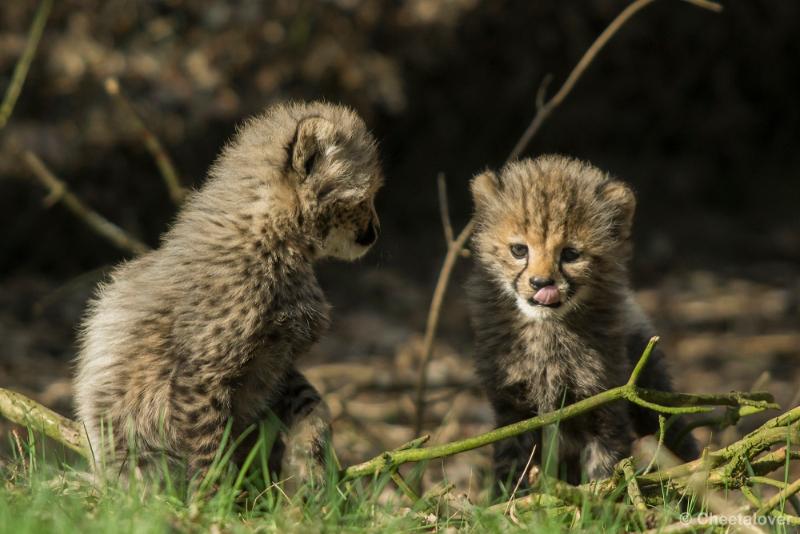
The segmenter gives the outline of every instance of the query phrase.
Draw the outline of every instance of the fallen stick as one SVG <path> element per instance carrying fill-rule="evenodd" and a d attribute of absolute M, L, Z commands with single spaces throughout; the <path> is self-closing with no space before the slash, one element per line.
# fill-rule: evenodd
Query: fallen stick
<path fill-rule="evenodd" d="M 83 429 L 80 424 L 59 414 L 23 395 L 0 387 L 0 414 L 18 425 L 37 430 L 74 451 L 87 458 L 91 457 L 89 447 Z"/>
<path fill-rule="evenodd" d="M 347 468 L 340 473 L 344 480 L 368 476 L 373 476 L 406 463 L 419 462 L 453 455 L 480 447 L 586 413 L 599 407 L 615 401 L 624 400 L 664 413 L 696 413 L 711 410 L 713 406 L 730 405 L 737 402 L 760 403 L 769 407 L 775 406 L 769 394 L 735 392 L 724 394 L 708 395 L 671 394 L 639 388 L 636 383 L 650 356 L 658 338 L 654 336 L 648 344 L 625 385 L 619 386 L 582 400 L 558 410 L 496 429 L 480 435 L 436 446 L 397 451 L 387 451 L 367 461 Z M 656 398 L 659 402 L 669 401 L 672 405 L 663 405 L 655 402 Z M 658 474 L 653 472 L 650 477 Z"/>

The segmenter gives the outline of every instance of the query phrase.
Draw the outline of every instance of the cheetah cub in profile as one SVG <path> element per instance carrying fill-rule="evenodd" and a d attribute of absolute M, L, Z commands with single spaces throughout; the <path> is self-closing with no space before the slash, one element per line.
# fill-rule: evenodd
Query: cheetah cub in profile
<path fill-rule="evenodd" d="M 160 463 L 165 455 L 171 464 L 186 466 L 189 475 L 202 475 L 212 463 L 230 420 L 233 438 L 274 413 L 287 428 L 270 458 L 275 470 L 301 481 L 318 473 L 329 428 L 329 415 L 318 394 L 294 366 L 329 325 L 329 307 L 315 276 L 312 263 L 327 256 L 351 261 L 363 255 L 378 237 L 378 222 L 373 199 L 383 180 L 375 140 L 357 114 L 345 107 L 323 103 L 276 105 L 262 115 L 245 122 L 211 168 L 207 182 L 190 196 L 159 248 L 117 268 L 108 283 L 101 286 L 83 324 L 75 388 L 79 415 L 97 458 L 110 458 L 118 473 L 134 449 L 139 467 Z M 238 449 L 247 455 L 246 444 Z"/>
<path fill-rule="evenodd" d="M 471 185 L 477 225 L 473 240 L 477 260 L 469 286 L 472 320 L 476 335 L 476 368 L 494 410 L 499 427 L 548 412 L 625 383 L 654 330 L 635 301 L 629 284 L 628 264 L 632 254 L 631 229 L 636 201 L 630 188 L 590 165 L 558 155 L 510 163 L 498 174 L 488 171 L 475 177 Z M 633 437 L 658 432 L 657 414 L 620 401 L 559 424 L 560 453 L 567 466 L 568 480 L 579 482 L 582 468 L 591 480 L 608 476 L 617 462 L 628 455 Z M 495 470 L 498 483 L 515 483 L 540 436 L 530 433 L 495 444 Z M 656 350 L 639 383 L 643 386 L 669 392 L 670 382 L 661 354 Z M 696 446 L 690 436 L 680 445 L 668 439 L 680 434 L 680 420 L 670 430 L 666 445 L 684 459 L 696 458 Z"/>

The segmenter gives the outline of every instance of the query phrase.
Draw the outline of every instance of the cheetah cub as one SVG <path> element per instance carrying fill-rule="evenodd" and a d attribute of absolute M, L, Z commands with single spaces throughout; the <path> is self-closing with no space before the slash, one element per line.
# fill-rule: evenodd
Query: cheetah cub
<path fill-rule="evenodd" d="M 629 187 L 588 164 L 556 155 L 510 163 L 498 174 L 488 171 L 475 177 L 471 184 L 477 225 L 473 240 L 477 263 L 469 283 L 472 321 L 476 335 L 476 368 L 501 427 L 555 409 L 625 383 L 653 331 L 631 292 L 627 265 L 632 255 L 631 230 L 636 200 Z M 579 482 L 582 468 L 591 480 L 608 476 L 618 461 L 629 455 L 633 435 L 652 434 L 658 430 L 657 414 L 620 402 L 595 410 L 586 416 L 561 422 L 559 448 L 570 481 Z M 498 443 L 495 448 L 495 472 L 498 483 L 515 483 L 540 436 L 530 433 Z M 656 351 L 639 382 L 642 386 L 668 392 L 671 383 L 661 355 Z M 691 437 L 680 444 L 667 441 L 667 445 L 686 460 L 696 457 L 696 446 Z M 680 434 L 680 421 L 671 427 L 670 437 Z"/>
<path fill-rule="evenodd" d="M 108 282 L 100 287 L 83 324 L 75 385 L 78 412 L 97 458 L 109 458 L 119 473 L 133 449 L 140 468 L 167 460 L 188 469 L 188 475 L 202 475 L 212 463 L 230 420 L 233 438 L 274 413 L 287 429 L 271 455 L 271 464 L 286 477 L 301 481 L 320 472 L 324 441 L 329 437 L 329 415 L 318 394 L 294 366 L 329 325 L 329 307 L 315 276 L 312 263 L 327 256 L 351 261 L 363 255 L 378 237 L 378 222 L 373 199 L 383 180 L 375 140 L 357 114 L 345 107 L 316 102 L 273 106 L 262 115 L 246 121 L 215 162 L 204 185 L 191 195 L 157 249 L 117 268 Z"/>

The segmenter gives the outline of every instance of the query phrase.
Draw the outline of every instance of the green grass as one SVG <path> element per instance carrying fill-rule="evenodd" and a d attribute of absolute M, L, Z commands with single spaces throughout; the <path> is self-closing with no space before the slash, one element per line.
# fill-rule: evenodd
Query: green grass
<path fill-rule="evenodd" d="M 269 479 L 265 446 L 257 447 L 249 456 L 249 468 L 241 473 L 229 466 L 223 453 L 204 482 L 188 483 L 175 476 L 159 478 L 160 483 L 146 483 L 134 477 L 127 477 L 127 484 L 118 479 L 98 484 L 91 482 L 86 465 L 51 442 L 44 446 L 31 432 L 29 438 L 18 441 L 9 435 L 10 450 L 0 467 L 4 484 L 0 492 L 0 531 L 18 534 L 51 532 L 66 533 L 235 532 L 404 532 L 458 531 L 480 533 L 493 532 L 556 532 L 576 529 L 588 532 L 624 532 L 643 528 L 636 520 L 624 514 L 613 500 L 580 503 L 579 509 L 562 506 L 526 510 L 521 507 L 506 514 L 506 497 L 472 499 L 474 504 L 464 501 L 457 505 L 439 496 L 416 506 L 398 490 L 388 476 L 345 483 L 337 481 L 335 472 L 328 473 L 326 482 L 318 485 L 308 481 L 291 497 Z M 677 521 L 683 511 L 693 512 L 694 504 L 674 502 L 664 509 L 663 503 L 673 501 L 656 497 L 663 511 L 661 524 Z M 424 468 L 419 466 L 406 475 L 412 487 Z M 204 497 L 191 497 L 190 488 L 211 488 Z M 776 532 L 788 532 L 787 527 L 777 527 Z"/>

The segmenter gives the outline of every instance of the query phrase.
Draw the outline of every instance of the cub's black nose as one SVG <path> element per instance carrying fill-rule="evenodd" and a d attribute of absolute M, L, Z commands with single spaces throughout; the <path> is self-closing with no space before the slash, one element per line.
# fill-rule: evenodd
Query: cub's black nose
<path fill-rule="evenodd" d="M 359 234 L 356 239 L 356 243 L 362 246 L 368 246 L 374 243 L 377 238 L 377 230 L 374 223 L 371 222 L 368 226 L 366 230 Z"/>
<path fill-rule="evenodd" d="M 538 277 L 534 277 L 529 280 L 530 285 L 535 289 L 538 290 L 542 288 L 547 286 L 554 285 L 556 281 L 551 278 Z"/>

